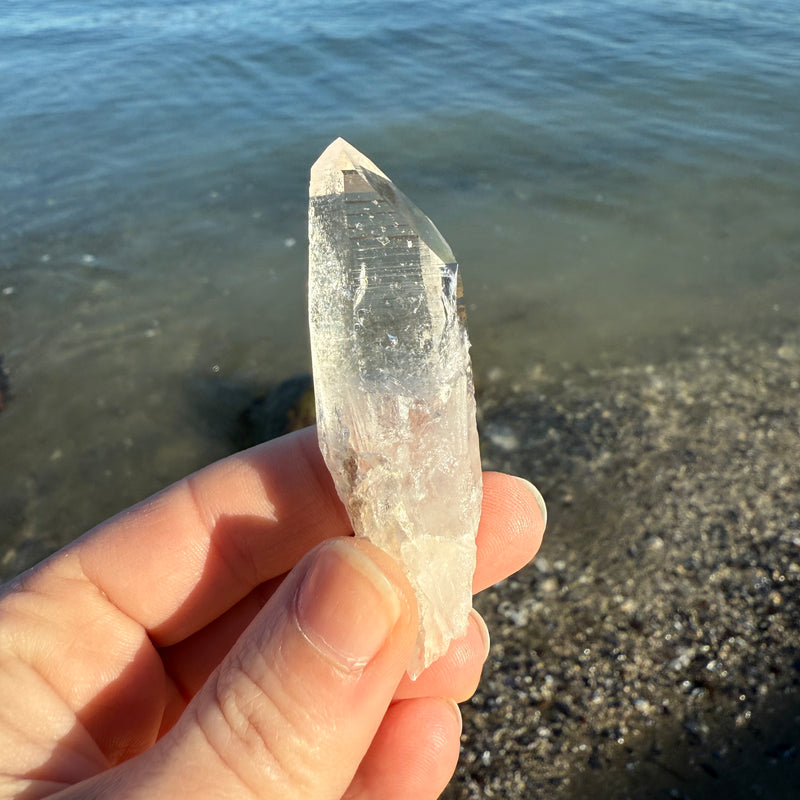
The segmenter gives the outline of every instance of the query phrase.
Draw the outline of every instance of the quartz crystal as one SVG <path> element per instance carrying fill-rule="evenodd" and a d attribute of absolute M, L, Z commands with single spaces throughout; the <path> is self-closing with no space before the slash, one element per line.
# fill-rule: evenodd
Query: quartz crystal
<path fill-rule="evenodd" d="M 431 221 L 366 157 L 341 138 L 326 149 L 311 169 L 309 221 L 309 312 L 313 370 L 320 447 L 357 536 L 366 537 L 392 556 L 402 567 L 417 596 L 420 624 L 416 651 L 407 671 L 413 678 L 447 650 L 451 640 L 466 633 L 476 552 L 475 540 L 481 507 L 482 481 L 469 346 L 461 300 L 459 269 L 451 249 Z"/>

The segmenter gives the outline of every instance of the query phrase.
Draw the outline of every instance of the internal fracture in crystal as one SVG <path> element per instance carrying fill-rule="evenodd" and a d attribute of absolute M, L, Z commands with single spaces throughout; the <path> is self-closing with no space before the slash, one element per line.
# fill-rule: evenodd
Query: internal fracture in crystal
<path fill-rule="evenodd" d="M 311 169 L 309 220 L 309 319 L 320 447 L 356 533 L 369 539 L 400 562 L 417 596 L 420 624 L 416 653 L 407 671 L 413 678 L 446 651 L 452 639 L 465 634 L 470 607 L 482 484 L 469 346 L 461 302 L 459 268 L 448 244 L 430 220 L 366 157 L 340 138 L 326 149 Z"/>

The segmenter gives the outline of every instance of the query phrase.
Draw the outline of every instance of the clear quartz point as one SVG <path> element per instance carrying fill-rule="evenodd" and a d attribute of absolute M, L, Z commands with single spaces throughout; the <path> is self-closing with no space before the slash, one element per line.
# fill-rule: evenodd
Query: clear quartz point
<path fill-rule="evenodd" d="M 356 534 L 368 538 L 400 563 L 417 596 L 420 624 L 417 648 L 407 671 L 412 679 L 447 650 L 451 640 L 466 633 L 476 553 L 475 540 L 481 507 L 482 481 L 469 346 L 461 302 L 459 269 L 449 246 L 431 221 L 364 155 L 340 138 L 328 146 L 311 169 L 309 220 L 309 316 L 319 444 Z"/>

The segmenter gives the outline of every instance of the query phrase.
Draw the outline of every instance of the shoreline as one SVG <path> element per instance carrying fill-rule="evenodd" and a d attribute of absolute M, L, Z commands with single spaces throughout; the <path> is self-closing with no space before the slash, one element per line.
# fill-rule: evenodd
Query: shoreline
<path fill-rule="evenodd" d="M 796 400 L 800 394 L 800 330 L 727 335 L 716 344 L 691 348 L 674 359 L 651 364 L 563 372 L 557 381 L 485 387 L 480 404 L 485 468 L 509 471 L 534 480 L 548 501 L 549 523 L 541 553 L 528 568 L 479 596 L 476 602 L 492 632 L 493 646 L 477 695 L 464 706 L 465 729 L 461 762 L 445 800 L 491 797 L 620 798 L 651 797 L 784 796 L 772 792 L 797 791 L 800 723 L 800 551 L 800 425 Z"/>

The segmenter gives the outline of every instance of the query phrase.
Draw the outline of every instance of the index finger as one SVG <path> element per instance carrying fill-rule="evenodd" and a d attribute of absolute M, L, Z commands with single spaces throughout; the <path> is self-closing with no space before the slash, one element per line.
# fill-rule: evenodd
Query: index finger
<path fill-rule="evenodd" d="M 91 531 L 77 543 L 82 571 L 118 608 L 146 628 L 159 645 L 175 643 L 210 622 L 260 584 L 290 570 L 305 553 L 325 538 L 351 534 L 351 526 L 317 446 L 316 428 L 308 428 L 223 459 L 179 481 Z"/>
<path fill-rule="evenodd" d="M 101 525 L 73 545 L 84 575 L 119 609 L 143 626 L 158 645 L 174 644 L 197 631 L 229 609 L 259 585 L 290 570 L 305 553 L 325 538 L 351 534 L 351 526 L 317 446 L 316 429 L 312 427 L 226 458 L 186 478 Z M 508 476 L 488 472 L 484 477 L 484 502 L 478 537 L 478 561 L 473 585 L 476 590 L 501 579 L 527 562 L 538 547 L 544 526 L 537 504 L 522 482 Z"/>

